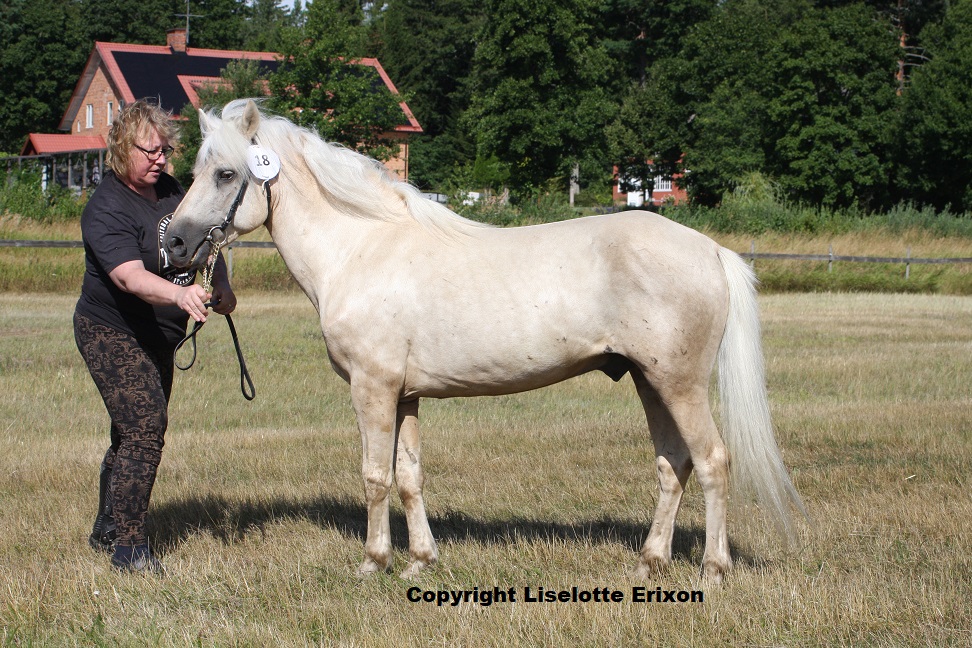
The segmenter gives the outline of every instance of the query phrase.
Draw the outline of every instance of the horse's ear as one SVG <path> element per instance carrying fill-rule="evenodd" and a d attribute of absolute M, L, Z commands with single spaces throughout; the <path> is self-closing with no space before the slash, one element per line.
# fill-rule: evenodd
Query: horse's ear
<path fill-rule="evenodd" d="M 260 119 L 260 112 L 255 102 L 252 99 L 247 101 L 243 116 L 242 125 L 242 133 L 249 140 L 253 139 L 259 127 Z"/>
<path fill-rule="evenodd" d="M 200 130 L 203 138 L 207 137 L 209 133 L 213 130 L 215 125 L 213 121 L 205 111 L 201 109 L 198 110 Z"/>

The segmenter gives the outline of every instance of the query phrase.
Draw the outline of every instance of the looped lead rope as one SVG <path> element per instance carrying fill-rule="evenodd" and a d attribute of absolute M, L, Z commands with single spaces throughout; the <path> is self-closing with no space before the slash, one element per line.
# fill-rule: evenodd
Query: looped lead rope
<path fill-rule="evenodd" d="M 197 356 L 197 349 L 196 336 L 206 322 L 196 321 L 192 329 L 176 346 L 173 353 L 174 365 L 184 371 L 192 368 Z M 228 313 L 225 317 L 231 333 L 240 368 L 240 386 L 242 395 L 246 400 L 251 401 L 255 398 L 255 388 L 247 368 L 240 345 L 237 332 L 231 317 Z M 188 341 L 192 341 L 192 356 L 187 365 L 180 365 L 177 356 L 179 351 Z M 207 302 L 206 307 L 210 308 L 213 304 Z"/>

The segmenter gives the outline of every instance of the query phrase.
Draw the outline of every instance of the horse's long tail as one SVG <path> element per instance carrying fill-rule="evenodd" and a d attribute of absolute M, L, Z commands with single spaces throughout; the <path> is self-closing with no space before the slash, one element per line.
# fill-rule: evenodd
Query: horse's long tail
<path fill-rule="evenodd" d="M 790 514 L 793 506 L 807 517 L 804 506 L 787 473 L 773 431 L 765 382 L 765 370 L 761 343 L 759 315 L 755 287 L 757 280 L 750 266 L 733 252 L 720 247 L 719 256 L 728 282 L 729 314 L 718 355 L 720 400 L 722 408 L 723 437 L 730 454 L 731 476 L 735 486 L 745 493 L 755 495 L 757 501 L 772 517 L 779 527 L 792 539 L 794 530 Z"/>

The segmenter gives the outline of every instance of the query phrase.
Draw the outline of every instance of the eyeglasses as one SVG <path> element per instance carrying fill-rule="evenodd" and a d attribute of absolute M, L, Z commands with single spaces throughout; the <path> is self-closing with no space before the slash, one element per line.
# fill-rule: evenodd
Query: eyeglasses
<path fill-rule="evenodd" d="M 165 156 L 166 158 L 170 157 L 174 150 L 174 148 L 170 146 L 161 147 L 151 150 L 146 149 L 134 143 L 135 148 L 141 151 L 145 154 L 149 161 L 157 161 L 160 157 Z"/>

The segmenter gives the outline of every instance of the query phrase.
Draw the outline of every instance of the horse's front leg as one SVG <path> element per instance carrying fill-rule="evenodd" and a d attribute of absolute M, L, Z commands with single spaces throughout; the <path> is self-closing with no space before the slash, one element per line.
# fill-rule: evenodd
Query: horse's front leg
<path fill-rule="evenodd" d="M 368 517 L 365 557 L 358 569 L 358 575 L 366 575 L 388 569 L 392 556 L 392 551 L 389 520 L 389 495 L 393 478 L 393 465 L 395 450 L 396 415 L 398 403 L 398 392 L 367 378 L 356 380 L 352 378 L 352 400 L 362 441 L 362 472 Z"/>
<path fill-rule="evenodd" d="M 399 403 L 397 419 L 396 480 L 398 491 L 404 506 L 409 535 L 409 550 L 411 561 L 408 567 L 401 573 L 401 578 L 411 578 L 417 576 L 421 570 L 437 561 L 437 548 L 429 526 L 423 498 L 423 490 L 424 476 L 421 463 L 421 455 L 418 422 L 418 399 Z"/>

